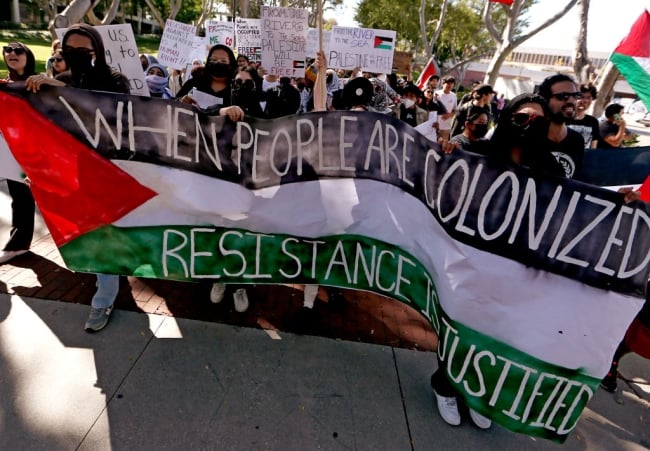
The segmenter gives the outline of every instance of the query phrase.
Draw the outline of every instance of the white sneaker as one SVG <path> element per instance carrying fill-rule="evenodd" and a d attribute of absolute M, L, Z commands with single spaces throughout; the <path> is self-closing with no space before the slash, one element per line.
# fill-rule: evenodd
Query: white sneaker
<path fill-rule="evenodd" d="M 11 251 L 4 250 L 0 251 L 0 264 L 8 261 L 20 255 L 22 255 L 28 252 L 28 250 L 21 250 Z"/>
<path fill-rule="evenodd" d="M 490 428 L 492 423 L 490 419 L 484 416 L 472 409 L 469 409 L 470 416 L 474 424 L 479 428 L 484 430 Z"/>
<path fill-rule="evenodd" d="M 245 288 L 241 288 L 236 290 L 233 296 L 235 310 L 240 313 L 246 312 L 249 307 L 249 301 L 246 290 Z"/>
<path fill-rule="evenodd" d="M 438 395 L 434 390 L 438 411 L 445 422 L 453 426 L 457 426 L 461 424 L 461 419 L 456 399 L 455 397 L 446 397 Z"/>
<path fill-rule="evenodd" d="M 219 303 L 223 300 L 226 288 L 226 284 L 220 283 L 213 283 L 210 294 L 210 301 L 215 304 Z"/>
<path fill-rule="evenodd" d="M 309 308 L 313 308 L 315 300 L 318 294 L 319 289 L 319 285 L 308 284 L 304 286 L 303 299 L 303 307 Z"/>

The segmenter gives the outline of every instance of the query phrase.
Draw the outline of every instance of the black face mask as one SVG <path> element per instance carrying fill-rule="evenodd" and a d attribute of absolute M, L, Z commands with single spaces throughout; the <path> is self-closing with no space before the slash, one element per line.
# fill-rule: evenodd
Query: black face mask
<path fill-rule="evenodd" d="M 231 74 L 231 69 L 229 64 L 217 62 L 207 62 L 206 68 L 209 74 L 214 77 L 219 78 L 228 78 Z"/>
<path fill-rule="evenodd" d="M 487 134 L 488 128 L 488 124 L 472 124 L 474 125 L 473 134 L 476 138 L 482 138 Z"/>
<path fill-rule="evenodd" d="M 92 55 L 87 49 L 77 48 L 63 48 L 63 55 L 68 66 L 73 73 L 85 73 L 92 69 L 93 65 Z"/>

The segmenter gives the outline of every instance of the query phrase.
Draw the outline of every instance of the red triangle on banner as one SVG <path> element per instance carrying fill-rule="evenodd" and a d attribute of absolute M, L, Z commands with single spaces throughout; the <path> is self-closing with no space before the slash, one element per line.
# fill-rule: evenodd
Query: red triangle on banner
<path fill-rule="evenodd" d="M 31 190 L 54 241 L 58 246 L 99 227 L 110 224 L 153 197 L 157 194 L 65 131 L 44 117 L 24 100 L 0 91 L 0 103 L 9 114 L 0 114 L 0 127 L 15 158 L 31 181 Z"/>
<path fill-rule="evenodd" d="M 648 176 L 640 188 L 640 199 L 646 202 L 650 202 L 650 176 Z"/>
<path fill-rule="evenodd" d="M 616 53 L 634 57 L 650 57 L 650 12 L 646 9 L 640 16 L 633 25 L 629 34 L 625 37 L 614 51 Z"/>

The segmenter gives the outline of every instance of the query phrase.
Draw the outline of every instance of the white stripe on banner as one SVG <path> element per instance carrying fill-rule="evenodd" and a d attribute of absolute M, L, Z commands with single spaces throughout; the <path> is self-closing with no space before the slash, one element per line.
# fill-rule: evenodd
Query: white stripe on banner
<path fill-rule="evenodd" d="M 549 363 L 572 369 L 580 368 L 589 375 L 599 378 L 607 373 L 616 346 L 643 303 L 641 299 L 595 288 L 565 277 L 529 267 L 515 261 L 473 248 L 451 238 L 421 202 L 392 185 L 365 179 L 342 179 L 295 183 L 251 191 L 236 184 L 184 171 L 129 161 L 113 162 L 142 183 L 160 194 L 118 221 L 115 225 L 122 227 L 149 225 L 202 224 L 246 229 L 264 233 L 282 233 L 311 238 L 342 233 L 363 235 L 393 244 L 414 255 L 429 271 L 435 282 L 443 308 L 452 319 Z"/>

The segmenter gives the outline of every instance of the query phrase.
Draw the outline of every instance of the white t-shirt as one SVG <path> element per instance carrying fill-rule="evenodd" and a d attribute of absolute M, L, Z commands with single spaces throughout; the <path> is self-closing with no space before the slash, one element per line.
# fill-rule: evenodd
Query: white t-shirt
<path fill-rule="evenodd" d="M 458 102 L 456 94 L 452 90 L 447 94 L 442 90 L 438 90 L 437 93 L 441 102 L 445 107 L 448 113 L 456 112 L 457 107 L 457 102 Z M 440 117 L 438 120 L 440 130 L 450 130 L 453 116 L 446 120 L 445 120 Z"/>

